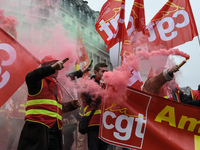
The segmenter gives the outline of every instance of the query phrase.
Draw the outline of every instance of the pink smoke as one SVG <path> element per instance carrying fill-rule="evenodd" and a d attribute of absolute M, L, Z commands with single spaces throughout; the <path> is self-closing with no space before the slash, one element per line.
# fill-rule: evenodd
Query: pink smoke
<path fill-rule="evenodd" d="M 0 9 L 0 24 L 2 22 L 5 17 L 4 14 L 4 10 Z"/>
<path fill-rule="evenodd" d="M 136 54 L 136 56 L 140 58 L 142 57 L 147 59 L 152 56 L 160 56 L 158 55 L 163 56 L 175 55 L 185 57 L 186 60 L 190 58 L 190 56 L 186 53 L 183 52 L 176 48 L 177 49 L 168 49 L 170 50 L 165 49 L 161 49 L 157 51 L 153 51 L 149 53 L 146 51 L 138 51 Z"/>
<path fill-rule="evenodd" d="M 18 22 L 14 16 L 9 16 L 5 17 L 4 14 L 4 10 L 0 10 L 0 27 L 2 27 L 5 31 L 9 33 L 15 38 L 17 38 L 17 34 L 16 27 L 18 24 Z"/>

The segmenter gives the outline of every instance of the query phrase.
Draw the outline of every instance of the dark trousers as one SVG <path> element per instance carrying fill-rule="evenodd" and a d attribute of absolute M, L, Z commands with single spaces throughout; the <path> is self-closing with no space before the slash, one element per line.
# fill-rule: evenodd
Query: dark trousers
<path fill-rule="evenodd" d="M 62 150 L 62 135 L 60 130 L 58 130 L 57 123 L 50 129 L 44 125 L 41 125 L 43 124 L 27 121 L 26 121 L 21 133 L 21 135 L 19 141 L 17 150 Z"/>
<path fill-rule="evenodd" d="M 87 136 L 88 134 L 88 146 L 89 150 L 107 150 L 108 144 L 103 141 L 99 138 L 98 137 L 98 132 L 100 131 L 88 131 Z"/>
<path fill-rule="evenodd" d="M 24 124 L 24 119 L 22 119 L 10 118 L 10 124 L 11 128 L 9 133 L 9 137 L 7 146 L 7 150 L 11 150 L 14 142 L 16 140 L 18 141 L 19 140 L 20 132 L 21 131 Z"/>

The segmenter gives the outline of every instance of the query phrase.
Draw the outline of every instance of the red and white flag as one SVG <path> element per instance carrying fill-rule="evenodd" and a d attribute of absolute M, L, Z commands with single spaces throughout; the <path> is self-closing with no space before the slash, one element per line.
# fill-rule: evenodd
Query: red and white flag
<path fill-rule="evenodd" d="M 124 35 L 124 39 L 122 43 L 121 58 L 121 62 L 123 63 L 127 63 L 126 60 L 130 55 L 134 55 L 133 48 L 131 46 L 130 40 L 127 34 L 127 32 L 125 29 Z M 131 73 L 131 77 L 129 79 L 130 82 L 128 84 L 129 87 L 131 87 L 141 90 L 141 85 L 142 87 L 143 83 L 139 70 L 135 68 L 138 68 L 138 66 L 133 66 L 135 67 L 129 66 L 130 71 Z"/>
<path fill-rule="evenodd" d="M 147 30 L 146 34 L 150 35 L 149 36 L 148 40 L 150 44 L 158 45 L 162 45 L 167 49 L 183 44 L 186 42 L 193 40 L 194 37 L 198 35 L 198 34 L 195 22 L 190 4 L 189 0 L 169 0 L 160 10 L 153 18 L 149 24 L 147 26 Z"/>
<path fill-rule="evenodd" d="M 0 108 L 15 92 L 25 81 L 25 77 L 27 73 L 36 68 L 39 66 L 40 62 L 30 53 L 19 43 L 6 32 L 2 29 L 0 27 L 0 93 L 1 97 L 0 104 Z"/>
<path fill-rule="evenodd" d="M 130 15 L 129 20 L 127 27 L 127 32 L 130 39 L 132 34 L 133 35 L 136 32 L 143 32 L 141 33 L 145 34 L 146 26 L 145 21 L 145 17 L 144 4 L 143 0 L 135 0 L 132 7 Z"/>
<path fill-rule="evenodd" d="M 106 51 L 119 42 L 122 41 L 123 33 L 124 33 L 123 31 L 125 27 L 124 19 L 125 17 L 125 0 L 107 0 L 107 1 L 103 6 L 101 9 L 99 16 L 95 25 L 96 30 L 105 42 L 107 46 L 107 47 Z"/>

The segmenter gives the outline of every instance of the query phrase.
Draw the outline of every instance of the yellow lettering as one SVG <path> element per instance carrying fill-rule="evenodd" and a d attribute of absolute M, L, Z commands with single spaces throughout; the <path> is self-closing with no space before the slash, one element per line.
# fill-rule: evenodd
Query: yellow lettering
<path fill-rule="evenodd" d="M 188 131 L 194 131 L 195 128 L 197 124 L 200 124 L 200 121 L 198 121 L 194 118 L 189 118 L 186 116 L 182 115 L 182 116 L 179 122 L 178 127 L 178 128 L 183 129 L 184 129 L 184 127 L 187 121 L 191 122 L 190 123 L 188 127 Z M 200 129 L 199 128 L 198 133 L 200 133 Z"/>
<path fill-rule="evenodd" d="M 199 150 L 200 148 L 200 136 L 194 135 L 194 142 L 195 150 Z"/>
<path fill-rule="evenodd" d="M 176 127 L 175 118 L 175 112 L 174 107 L 168 106 L 167 106 L 156 116 L 155 121 L 162 123 L 160 122 L 164 121 L 169 122 L 169 125 L 175 127 Z M 165 115 L 169 114 L 168 115 L 168 116 Z"/>

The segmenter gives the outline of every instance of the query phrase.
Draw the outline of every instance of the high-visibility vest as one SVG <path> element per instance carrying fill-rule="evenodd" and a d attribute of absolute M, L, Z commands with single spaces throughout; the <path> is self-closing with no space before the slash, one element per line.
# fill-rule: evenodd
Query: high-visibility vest
<path fill-rule="evenodd" d="M 94 113 L 90 121 L 88 126 L 90 127 L 91 126 L 99 126 L 100 125 L 100 121 L 101 109 L 101 104 L 100 104 Z M 91 107 L 88 105 L 87 104 L 85 101 L 85 99 L 84 101 L 81 95 L 81 98 L 83 102 L 84 112 L 84 116 L 89 116 L 93 109 L 93 107 Z"/>
<path fill-rule="evenodd" d="M 37 94 L 33 95 L 28 95 L 28 98 L 26 106 L 26 113 L 25 120 L 27 121 L 37 122 L 45 125 L 50 128 L 57 122 L 58 124 L 58 128 L 61 129 L 62 129 L 62 106 L 61 95 L 62 95 L 61 91 L 58 86 L 58 91 L 57 100 L 54 94 L 54 90 L 56 89 L 56 83 L 52 78 L 46 77 L 46 78 L 42 80 L 42 83 L 40 91 Z"/>
<path fill-rule="evenodd" d="M 9 116 L 11 117 L 9 118 L 22 119 L 23 119 L 25 115 L 26 111 L 25 110 L 25 104 L 21 103 L 17 104 L 14 104 L 14 105 L 11 112 Z"/>
<path fill-rule="evenodd" d="M 193 100 L 199 100 L 200 98 L 200 91 L 198 90 L 191 90 L 190 92 Z"/>

